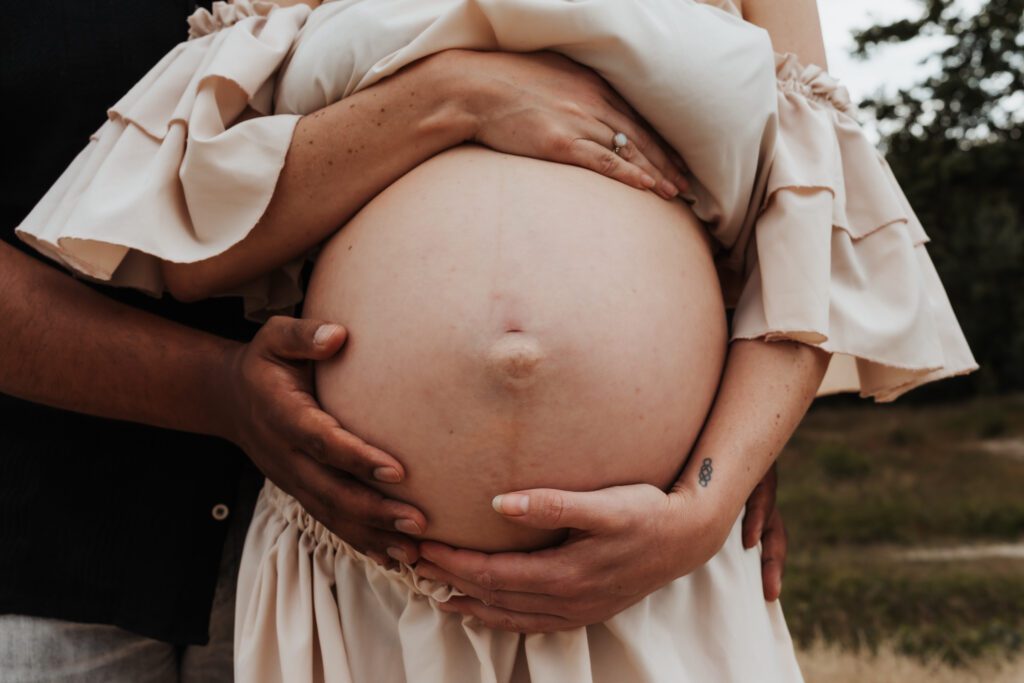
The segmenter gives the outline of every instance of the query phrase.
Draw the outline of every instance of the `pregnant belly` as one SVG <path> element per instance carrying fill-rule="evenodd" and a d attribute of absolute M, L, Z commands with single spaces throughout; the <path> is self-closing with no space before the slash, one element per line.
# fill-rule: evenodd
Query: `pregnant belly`
<path fill-rule="evenodd" d="M 531 530 L 507 522 L 489 507 L 494 495 L 536 486 L 586 491 L 611 485 L 646 482 L 664 488 L 674 480 L 706 417 L 720 377 L 727 342 L 723 305 L 704 229 L 683 202 L 669 202 L 581 168 L 499 153 L 476 145 L 462 145 L 425 161 L 376 197 L 323 247 L 310 283 L 304 314 L 345 324 L 350 334 L 340 356 L 317 367 L 316 384 L 320 403 L 350 431 L 395 455 L 408 470 L 402 485 L 373 485 L 391 496 L 418 505 L 428 517 L 427 537 L 480 550 L 527 549 L 556 542 L 559 532 Z"/>

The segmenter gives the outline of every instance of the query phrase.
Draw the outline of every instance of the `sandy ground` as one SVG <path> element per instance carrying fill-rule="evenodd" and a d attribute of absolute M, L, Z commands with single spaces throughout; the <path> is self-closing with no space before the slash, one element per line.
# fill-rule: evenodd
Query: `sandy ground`
<path fill-rule="evenodd" d="M 823 646 L 818 646 L 806 651 L 798 651 L 798 658 L 807 683 L 1021 683 L 1024 679 L 1024 656 L 1002 665 L 992 664 L 980 664 L 970 668 L 955 669 L 938 664 L 922 664 L 917 660 L 898 655 L 890 651 L 880 651 L 876 657 L 865 652 L 853 653 Z"/>

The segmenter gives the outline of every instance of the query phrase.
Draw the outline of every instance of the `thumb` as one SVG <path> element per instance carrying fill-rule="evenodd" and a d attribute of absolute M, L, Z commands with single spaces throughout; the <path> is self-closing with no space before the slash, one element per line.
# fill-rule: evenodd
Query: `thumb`
<path fill-rule="evenodd" d="M 576 492 L 552 489 L 532 489 L 496 496 L 492 501 L 493 508 L 509 521 L 526 526 L 543 529 L 569 528 L 590 531 L 603 529 L 614 522 L 610 513 L 612 506 L 608 504 L 606 490 L 587 492 Z"/>
<path fill-rule="evenodd" d="M 320 320 L 276 316 L 269 319 L 258 333 L 254 341 L 260 344 L 267 353 L 278 358 L 293 360 L 324 360 L 334 355 L 343 344 L 347 336 L 347 330 L 340 325 Z"/>

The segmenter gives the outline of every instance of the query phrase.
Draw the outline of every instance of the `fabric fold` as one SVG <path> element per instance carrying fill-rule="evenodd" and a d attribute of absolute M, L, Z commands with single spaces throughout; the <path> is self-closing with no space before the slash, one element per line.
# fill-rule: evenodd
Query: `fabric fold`
<path fill-rule="evenodd" d="M 763 200 L 752 238 L 748 277 L 735 311 L 733 339 L 791 340 L 817 346 L 835 355 L 819 393 L 852 391 L 886 402 L 925 382 L 974 371 L 977 367 L 925 247 L 928 238 L 885 160 L 852 117 L 848 92 L 818 66 L 803 66 L 792 53 L 776 56 L 778 84 L 778 133 Z"/>
<path fill-rule="evenodd" d="M 299 115 L 248 117 L 246 110 L 269 114 L 275 77 L 310 11 L 304 4 L 286 8 L 243 0 L 232 4 L 215 2 L 212 11 L 199 10 L 190 19 L 190 40 L 175 47 L 108 111 L 108 120 L 91 136 L 88 145 L 15 231 L 25 242 L 90 279 L 161 295 L 165 289 L 158 261 L 195 262 L 218 255 L 246 237 L 269 204 Z M 298 280 L 304 256 L 265 276 L 226 293 L 243 297 L 247 316 L 259 320 L 276 311 L 286 311 L 302 298 Z"/>

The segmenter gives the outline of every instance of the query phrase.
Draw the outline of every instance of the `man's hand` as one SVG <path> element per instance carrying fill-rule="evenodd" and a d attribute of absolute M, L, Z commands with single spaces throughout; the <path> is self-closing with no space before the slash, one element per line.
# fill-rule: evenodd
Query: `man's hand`
<path fill-rule="evenodd" d="M 312 361 L 325 360 L 338 352 L 347 338 L 344 327 L 313 320 L 276 317 L 270 319 L 249 344 L 231 349 L 226 366 L 231 397 L 229 434 L 269 479 L 297 499 L 310 514 L 349 543 L 383 564 L 385 554 L 396 556 L 400 551 L 410 563 L 418 558 L 416 542 L 404 534 L 421 534 L 427 527 L 423 513 L 408 504 L 388 499 L 359 480 L 398 483 L 404 476 L 404 468 L 395 458 L 346 431 L 334 418 L 322 411 L 313 396 Z"/>
<path fill-rule="evenodd" d="M 769 601 L 777 600 L 780 596 L 788 541 L 781 514 L 776 504 L 777 476 L 775 463 L 751 494 L 746 504 L 742 535 L 744 548 L 750 549 L 761 542 L 762 583 L 765 599 Z"/>
<path fill-rule="evenodd" d="M 605 621 L 671 581 L 694 570 L 713 556 L 723 544 L 733 520 L 710 519 L 701 513 L 701 507 L 683 488 L 668 494 L 645 484 L 580 493 L 550 490 L 534 490 L 501 496 L 496 505 L 509 520 L 539 528 L 572 528 L 570 536 L 562 545 L 536 552 L 489 554 L 451 548 L 439 543 L 423 542 L 416 573 L 453 586 L 470 596 L 439 604 L 439 609 L 471 615 L 492 628 L 523 632 L 545 632 L 563 630 Z M 787 542 L 779 514 L 774 508 L 776 478 L 773 469 L 751 495 L 744 520 L 744 545 L 750 549 L 763 529 L 762 575 L 767 599 L 778 597 Z M 524 509 L 523 496 L 529 497 Z"/>

